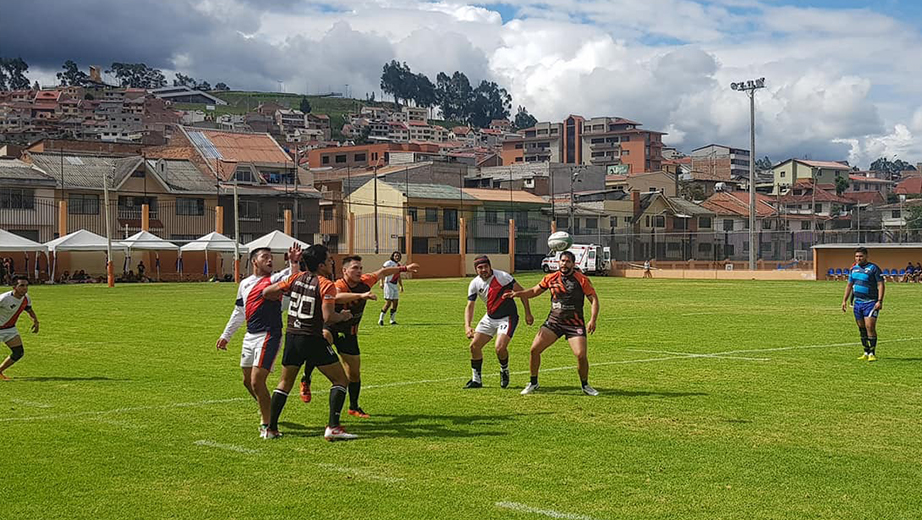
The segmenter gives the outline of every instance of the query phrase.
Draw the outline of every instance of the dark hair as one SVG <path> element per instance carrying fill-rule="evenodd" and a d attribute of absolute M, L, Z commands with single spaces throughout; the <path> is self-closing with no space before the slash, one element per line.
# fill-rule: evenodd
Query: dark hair
<path fill-rule="evenodd" d="M 345 266 L 354 261 L 356 262 L 360 262 L 362 261 L 362 257 L 358 255 L 349 255 L 351 256 L 347 256 L 342 259 L 342 265 Z"/>
<path fill-rule="evenodd" d="M 575 254 L 568 250 L 560 253 L 560 257 L 567 256 L 574 262 L 576 261 Z"/>
<path fill-rule="evenodd" d="M 395 261 L 396 262 L 395 256 L 399 254 L 402 258 L 402 253 L 399 252 L 401 251 L 395 251 L 391 254 L 390 259 L 391 261 Z"/>
<path fill-rule="evenodd" d="M 322 245 L 316 244 L 308 247 L 302 255 L 302 261 L 307 271 L 316 272 L 320 265 L 326 262 L 328 257 L 328 248 Z"/>
<path fill-rule="evenodd" d="M 14 275 L 11 281 L 12 281 L 12 286 L 17 286 L 20 281 L 24 281 L 28 284 L 29 283 L 29 279 L 25 276 L 21 275 Z"/>
<path fill-rule="evenodd" d="M 861 246 L 857 248 L 856 248 L 855 252 L 858 253 L 862 253 L 866 255 L 868 254 L 868 251 L 866 247 Z"/>
<path fill-rule="evenodd" d="M 251 251 L 249 255 L 249 261 L 252 263 L 257 255 L 258 255 L 262 252 L 267 251 L 271 254 L 271 249 L 267 247 L 260 247 Z"/>
<path fill-rule="evenodd" d="M 487 255 L 480 255 L 474 259 L 473 265 L 476 267 L 479 265 L 484 263 L 488 265 L 492 265 Z"/>

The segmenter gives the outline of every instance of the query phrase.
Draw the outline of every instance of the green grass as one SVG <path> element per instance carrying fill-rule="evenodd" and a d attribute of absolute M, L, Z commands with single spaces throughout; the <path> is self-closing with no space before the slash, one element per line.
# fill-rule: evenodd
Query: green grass
<path fill-rule="evenodd" d="M 918 322 L 922 287 L 891 284 L 880 324 L 879 363 L 858 362 L 861 347 L 853 344 L 858 337 L 852 319 L 837 309 L 843 285 L 831 282 L 713 282 L 593 278 L 603 302 L 599 330 L 590 340 L 591 383 L 603 393 L 595 399 L 580 394 L 575 369 L 542 372 L 540 392 L 523 398 L 518 392 L 527 381 L 527 350 L 536 328 L 522 325 L 511 345 L 512 389 L 499 389 L 495 358 L 486 355 L 484 390 L 461 390 L 471 370 L 461 322 L 468 280 L 407 281 L 396 328 L 375 326 L 377 304 L 371 303 L 363 332 L 363 405 L 372 419 L 344 418 L 347 428 L 362 438 L 352 443 L 325 443 L 321 436 L 327 413 L 326 384 L 315 378 L 315 401 L 306 406 L 293 396 L 282 417 L 283 440 L 268 442 L 256 438 L 257 412 L 239 381 L 239 333 L 228 352 L 216 352 L 213 345 L 229 316 L 235 289 L 231 284 L 34 287 L 30 290 L 43 327 L 39 335 L 24 334 L 26 358 L 7 372 L 15 381 L 0 384 L 2 446 L 0 518 L 226 518 L 539 519 L 547 516 L 499 508 L 499 501 L 596 519 L 917 518 L 922 508 L 922 442 L 922 357 Z M 543 369 L 571 367 L 575 361 L 564 343 L 546 351 Z M 662 351 L 703 354 L 732 351 L 741 359 L 674 356 Z M 539 320 L 548 312 L 547 294 L 533 303 Z M 535 283 L 538 275 L 520 275 L 523 286 Z"/>

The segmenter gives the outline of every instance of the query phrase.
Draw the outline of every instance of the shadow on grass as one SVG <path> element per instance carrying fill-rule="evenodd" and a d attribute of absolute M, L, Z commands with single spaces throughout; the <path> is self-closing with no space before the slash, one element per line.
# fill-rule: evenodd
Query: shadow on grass
<path fill-rule="evenodd" d="M 65 382 L 88 381 L 131 381 L 128 379 L 116 379 L 100 376 L 81 377 L 71 376 L 37 376 L 33 377 L 15 377 L 14 380 L 22 382 Z"/>
<path fill-rule="evenodd" d="M 599 392 L 599 398 L 634 397 L 646 397 L 675 398 L 705 396 L 710 395 L 702 392 L 676 392 L 654 391 L 638 391 L 615 389 L 610 389 L 595 387 Z M 539 395 L 543 393 L 549 393 L 570 394 L 576 396 L 582 396 L 584 392 L 577 386 L 542 386 L 536 391 L 535 395 Z"/>
<path fill-rule="evenodd" d="M 287 430 L 297 430 L 302 431 L 309 430 L 307 426 L 301 424 L 289 422 L 279 422 L 279 426 L 283 427 Z"/>
<path fill-rule="evenodd" d="M 508 435 L 496 426 L 502 423 L 512 421 L 521 416 L 548 415 L 552 412 L 543 412 L 534 414 L 488 415 L 426 415 L 422 414 L 404 415 L 374 415 L 369 419 L 356 421 L 347 419 L 345 426 L 349 432 L 357 434 L 360 438 L 385 437 L 414 438 L 418 437 L 449 438 L 497 437 Z M 313 436 L 317 433 L 291 432 L 295 436 Z"/>

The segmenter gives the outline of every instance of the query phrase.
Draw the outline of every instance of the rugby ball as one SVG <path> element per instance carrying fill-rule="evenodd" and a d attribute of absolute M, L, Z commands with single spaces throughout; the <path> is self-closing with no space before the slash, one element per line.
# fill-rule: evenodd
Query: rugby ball
<path fill-rule="evenodd" d="M 548 248 L 552 251 L 565 251 L 571 247 L 573 243 L 572 237 L 566 231 L 559 231 L 550 235 L 547 242 Z"/>

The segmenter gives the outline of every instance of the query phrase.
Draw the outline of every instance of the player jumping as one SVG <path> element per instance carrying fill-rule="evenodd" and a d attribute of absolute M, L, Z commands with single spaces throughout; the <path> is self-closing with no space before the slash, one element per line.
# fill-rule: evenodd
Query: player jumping
<path fill-rule="evenodd" d="M 2 373 L 24 356 L 24 350 L 22 340 L 16 327 L 16 323 L 20 315 L 24 310 L 29 315 L 33 322 L 31 329 L 33 333 L 39 333 L 39 322 L 31 306 L 32 302 L 31 297 L 27 294 L 29 283 L 27 278 L 20 276 L 13 279 L 13 289 L 0 295 L 0 342 L 4 342 L 11 349 L 11 353 L 0 365 L 0 380 L 7 381 L 12 379 Z"/>
<path fill-rule="evenodd" d="M 463 388 L 482 388 L 483 346 L 496 336 L 495 347 L 500 366 L 500 386 L 505 389 L 509 384 L 509 360 L 508 345 L 513 336 L 519 320 L 517 308 L 513 300 L 502 298 L 503 294 L 514 290 L 519 291 L 524 290 L 509 273 L 492 268 L 490 261 L 485 254 L 474 259 L 474 266 L 478 274 L 470 283 L 468 293 L 468 302 L 465 309 L 465 334 L 470 340 L 472 377 Z M 487 306 L 487 311 L 474 330 L 471 326 L 476 300 L 478 295 Z M 532 326 L 533 320 L 528 299 L 522 299 L 526 323 Z"/>
<path fill-rule="evenodd" d="M 575 255 L 569 251 L 565 251 L 560 254 L 558 271 L 545 276 L 538 285 L 528 290 L 507 292 L 501 296 L 505 299 L 519 297 L 527 299 L 535 297 L 550 289 L 552 296 L 549 316 L 536 335 L 530 350 L 530 382 L 520 394 L 524 395 L 531 394 L 539 388 L 538 376 L 542 352 L 558 340 L 560 336 L 565 336 L 578 362 L 578 372 L 583 393 L 595 397 L 599 392 L 588 384 L 589 365 L 587 355 L 587 340 L 586 333 L 594 333 L 599 312 L 599 299 L 591 283 L 587 277 L 575 269 Z M 583 308 L 586 297 L 591 301 L 591 315 L 588 324 L 584 324 Z"/>
<path fill-rule="evenodd" d="M 272 251 L 268 248 L 258 248 L 250 252 L 249 259 L 253 274 L 242 280 L 238 288 L 236 304 L 224 331 L 216 343 L 216 349 L 226 350 L 228 342 L 245 321 L 247 327 L 242 346 L 240 365 L 243 373 L 243 384 L 258 403 L 261 417 L 260 436 L 265 439 L 270 417 L 270 404 L 271 398 L 266 385 L 267 378 L 272 369 L 281 345 L 282 329 L 281 311 L 281 300 L 268 300 L 263 297 L 263 289 L 300 271 L 298 265 L 301 253 L 300 246 L 295 244 L 288 253 L 290 267 L 272 275 L 273 265 Z"/>
<path fill-rule="evenodd" d="M 342 277 L 334 283 L 337 291 L 335 311 L 340 312 L 347 309 L 351 312 L 351 319 L 328 326 L 333 337 L 333 341 L 340 356 L 349 380 L 348 391 L 350 400 L 348 414 L 366 419 L 370 416 L 359 407 L 359 395 L 361 387 L 360 366 L 360 354 L 357 334 L 367 300 L 376 298 L 370 289 L 382 278 L 405 272 L 418 272 L 419 266 L 415 263 L 403 266 L 384 267 L 372 273 L 363 274 L 362 258 L 356 255 L 342 258 Z M 307 366 L 301 382 L 301 399 L 306 402 L 310 402 L 310 377 L 313 367 Z M 345 297 L 350 294 L 362 295 L 362 298 L 348 302 L 344 302 Z"/>
<path fill-rule="evenodd" d="M 881 269 L 875 264 L 868 261 L 868 252 L 866 248 L 860 247 L 855 250 L 856 264 L 850 270 L 841 308 L 843 312 L 847 312 L 847 305 L 850 296 L 854 295 L 854 315 L 859 331 L 864 353 L 858 360 L 876 361 L 876 346 L 877 342 L 876 323 L 884 300 L 885 288 L 884 280 Z"/>

